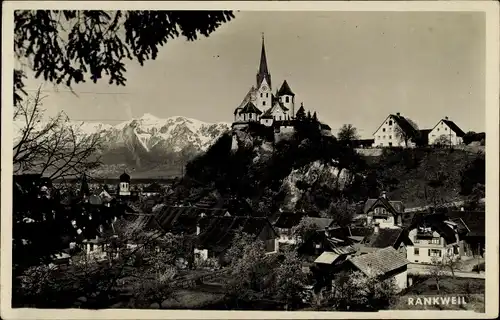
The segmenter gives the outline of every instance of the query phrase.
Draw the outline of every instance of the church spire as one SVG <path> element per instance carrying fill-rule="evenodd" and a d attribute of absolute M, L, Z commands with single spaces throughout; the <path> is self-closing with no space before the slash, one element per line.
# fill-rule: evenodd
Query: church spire
<path fill-rule="evenodd" d="M 265 78 L 268 84 L 270 88 L 271 86 L 271 76 L 268 70 L 266 55 L 265 49 L 264 34 L 263 32 L 262 35 L 262 45 L 260 62 L 259 69 L 257 76 L 257 87 L 258 89 Z"/>

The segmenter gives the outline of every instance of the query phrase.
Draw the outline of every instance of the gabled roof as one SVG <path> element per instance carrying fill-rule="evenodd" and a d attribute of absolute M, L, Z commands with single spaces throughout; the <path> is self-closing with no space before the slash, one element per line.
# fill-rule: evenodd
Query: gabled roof
<path fill-rule="evenodd" d="M 398 213 L 402 213 L 404 210 L 404 206 L 402 202 L 400 201 L 392 201 L 382 197 L 377 198 L 379 199 L 368 199 L 365 203 L 363 211 L 365 214 L 369 212 L 373 207 L 379 204 L 381 204 L 388 210 L 392 213 L 394 214 Z"/>
<path fill-rule="evenodd" d="M 281 213 L 279 217 L 274 224 L 274 227 L 279 228 L 289 229 L 299 224 L 303 216 L 303 215 L 299 213 L 284 212 L 282 213 Z"/>
<path fill-rule="evenodd" d="M 278 92 L 278 96 L 288 95 L 292 96 L 296 96 L 295 95 L 288 84 L 286 80 L 284 80 L 284 81 Z"/>
<path fill-rule="evenodd" d="M 403 228 L 379 228 L 378 233 L 373 232 L 363 240 L 362 244 L 363 244 L 369 247 L 379 248 L 392 247 L 398 247 L 399 245 L 398 240 L 400 240 L 404 230 Z"/>
<path fill-rule="evenodd" d="M 256 89 L 253 85 L 249 90 L 248 92 L 243 99 L 240 104 L 235 110 L 234 114 L 236 114 L 242 109 L 243 109 L 248 102 L 251 102 L 252 96 L 255 93 Z"/>
<path fill-rule="evenodd" d="M 446 216 L 450 218 L 454 222 L 463 224 L 464 229 L 463 231 L 466 236 L 476 236 L 485 237 L 485 211 L 451 211 L 446 213 Z"/>
<path fill-rule="evenodd" d="M 458 137 L 463 137 L 465 134 L 465 132 L 452 121 L 448 119 L 442 119 L 441 121 L 445 123 L 449 128 L 455 132 Z M 438 122 L 434 128 L 433 129 L 440 123 Z"/>
<path fill-rule="evenodd" d="M 208 249 L 217 253 L 221 253 L 229 247 L 236 232 L 243 232 L 252 235 L 256 238 L 268 226 L 276 238 L 276 234 L 274 229 L 266 217 L 234 216 L 236 217 L 217 216 L 219 217 L 207 217 L 200 221 L 201 232 L 198 238 L 198 248 Z"/>
<path fill-rule="evenodd" d="M 154 182 L 153 183 L 147 186 L 143 189 L 143 192 L 161 192 L 162 190 L 162 188 L 158 183 Z"/>
<path fill-rule="evenodd" d="M 310 222 L 314 223 L 318 228 L 318 230 L 324 229 L 331 226 L 333 223 L 333 219 L 326 218 L 310 217 L 305 217 L 304 219 L 308 220 Z"/>
<path fill-rule="evenodd" d="M 416 213 L 413 218 L 411 223 L 408 229 L 409 231 L 414 229 L 423 227 L 427 227 L 434 231 L 438 233 L 445 239 L 447 243 L 452 243 L 456 242 L 456 236 L 455 232 L 449 225 L 445 223 L 448 219 L 444 214 L 440 213 Z"/>
<path fill-rule="evenodd" d="M 402 254 L 398 252 L 392 247 L 387 247 L 373 252 L 353 257 L 348 259 L 355 267 L 366 275 L 373 276 L 377 276 L 384 275 L 399 268 L 403 267 L 409 264 L 409 262 Z"/>
<path fill-rule="evenodd" d="M 259 115 L 262 114 L 262 110 L 261 112 L 253 103 L 249 101 L 245 106 L 240 112 L 240 114 L 243 114 L 254 113 Z"/>
<path fill-rule="evenodd" d="M 400 115 L 398 115 L 390 114 L 381 124 L 374 132 L 373 134 L 375 134 L 389 118 L 392 118 L 398 125 L 405 134 L 410 137 L 416 137 L 420 133 L 418 129 L 414 128 L 406 118 Z"/>

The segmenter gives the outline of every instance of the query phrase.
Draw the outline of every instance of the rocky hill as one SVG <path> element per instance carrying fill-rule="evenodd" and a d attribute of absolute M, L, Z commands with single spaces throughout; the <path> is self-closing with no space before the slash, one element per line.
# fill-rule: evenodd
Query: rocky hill
<path fill-rule="evenodd" d="M 432 204 L 436 206 L 447 202 L 484 197 L 485 165 L 484 153 L 473 153 L 462 150 L 425 148 L 383 150 L 379 155 L 367 157 L 359 154 L 354 150 L 337 142 L 334 137 L 325 135 L 315 130 L 299 130 L 277 141 L 272 134 L 268 134 L 261 128 L 254 126 L 241 128 L 232 133 L 225 134 L 205 153 L 197 157 L 187 165 L 187 177 L 191 189 L 215 189 L 224 196 L 243 198 L 258 212 L 268 214 L 279 209 L 315 211 L 321 214 L 328 214 L 331 204 L 346 199 L 352 203 L 363 201 L 370 197 L 378 197 L 382 191 L 387 191 L 390 198 L 403 200 L 407 208 Z"/>

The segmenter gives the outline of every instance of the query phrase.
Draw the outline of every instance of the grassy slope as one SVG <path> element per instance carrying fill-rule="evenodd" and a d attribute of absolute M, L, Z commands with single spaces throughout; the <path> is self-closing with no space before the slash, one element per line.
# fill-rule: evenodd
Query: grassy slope
<path fill-rule="evenodd" d="M 430 150 L 416 149 L 390 152 L 379 157 L 371 157 L 367 159 L 370 164 L 371 170 L 377 172 L 378 180 L 384 182 L 382 188 L 387 189 L 389 198 L 402 200 L 407 208 L 416 207 L 431 204 L 435 201 L 438 203 L 455 201 L 464 199 L 464 196 L 460 195 L 460 183 L 462 171 L 479 155 L 461 150 Z M 438 183 L 431 183 L 438 181 Z"/>

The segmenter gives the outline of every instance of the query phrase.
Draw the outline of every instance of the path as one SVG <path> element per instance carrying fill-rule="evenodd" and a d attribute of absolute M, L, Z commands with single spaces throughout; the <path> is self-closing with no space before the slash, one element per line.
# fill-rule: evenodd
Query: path
<path fill-rule="evenodd" d="M 432 266 L 420 264 L 410 263 L 408 266 L 408 274 L 411 275 L 426 275 L 430 274 L 430 269 L 431 271 Z M 486 279 L 485 278 L 485 273 L 483 272 L 480 273 L 468 271 L 455 271 L 454 273 L 455 277 L 464 278 Z M 443 271 L 444 275 L 450 276 L 454 276 L 453 275 L 451 271 Z"/>

